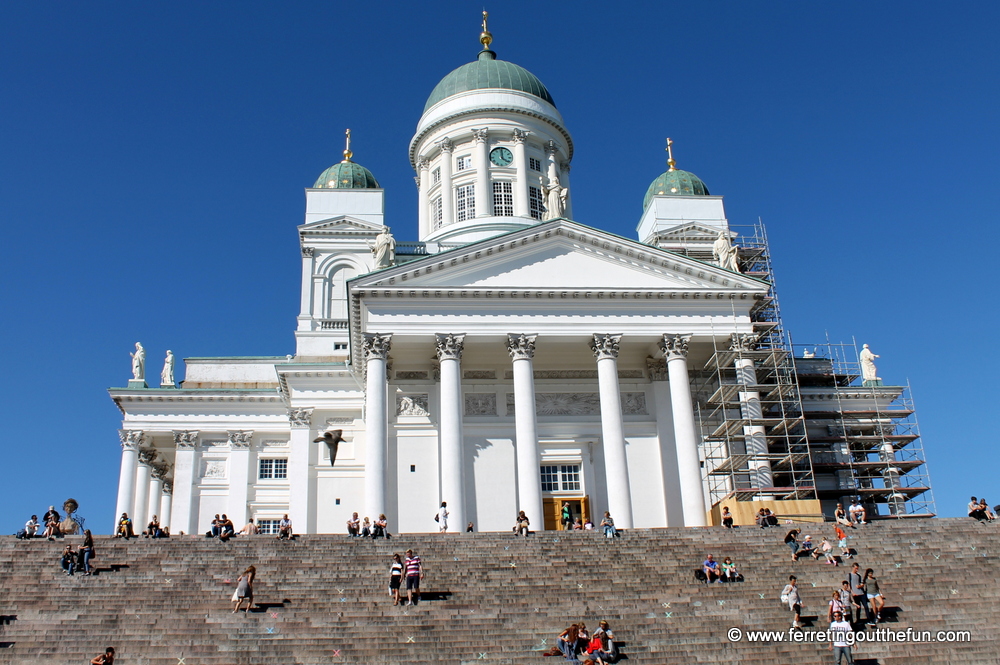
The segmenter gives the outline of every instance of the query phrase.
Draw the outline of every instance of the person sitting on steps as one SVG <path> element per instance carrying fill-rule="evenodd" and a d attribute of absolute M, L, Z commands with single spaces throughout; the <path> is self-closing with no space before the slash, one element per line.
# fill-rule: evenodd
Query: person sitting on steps
<path fill-rule="evenodd" d="M 737 582 L 741 581 L 741 577 L 737 570 L 731 558 L 727 556 L 721 565 L 721 578 L 723 582 Z"/>
<path fill-rule="evenodd" d="M 113 665 L 115 657 L 115 648 L 108 646 L 103 654 L 99 655 L 91 660 L 91 665 Z"/>
<path fill-rule="evenodd" d="M 527 537 L 529 532 L 529 526 L 530 522 L 524 511 L 520 510 L 516 518 L 516 523 L 514 527 L 515 535 Z"/>
<path fill-rule="evenodd" d="M 277 539 L 286 539 L 290 540 L 293 538 L 292 527 L 292 523 L 287 514 L 284 514 L 282 519 L 279 522 L 279 529 Z"/>
<path fill-rule="evenodd" d="M 387 519 L 385 514 L 380 514 L 378 518 L 374 523 L 372 538 L 375 539 L 382 537 L 387 539 L 391 538 L 391 534 L 387 530 Z"/>
<path fill-rule="evenodd" d="M 791 551 L 791 557 L 792 561 L 797 561 L 797 554 L 800 547 L 796 537 L 802 532 L 798 528 L 794 528 L 789 530 L 784 539 L 784 543 L 788 546 Z"/>
<path fill-rule="evenodd" d="M 161 536 L 160 524 L 157 516 L 153 515 L 142 535 L 146 538 L 157 538 Z"/>
<path fill-rule="evenodd" d="M 352 517 L 347 520 L 347 529 L 349 537 L 358 537 L 360 533 L 360 520 L 357 512 L 353 512 Z"/>
<path fill-rule="evenodd" d="M 64 573 L 69 576 L 73 576 L 76 568 L 78 558 L 71 545 L 67 545 L 62 553 L 60 561 Z"/>
<path fill-rule="evenodd" d="M 604 516 L 600 524 L 604 531 L 605 536 L 610 539 L 616 537 L 618 534 L 614 524 L 614 520 L 611 516 L 609 511 L 605 511 Z"/>
<path fill-rule="evenodd" d="M 721 573 L 719 565 L 717 561 L 715 561 L 712 554 L 708 554 L 706 559 L 703 563 L 702 567 L 703 571 L 706 576 L 709 583 L 716 582 L 721 582 Z"/>
<path fill-rule="evenodd" d="M 368 516 L 366 516 L 363 521 L 360 536 L 364 538 L 370 538 L 372 534 L 371 524 L 370 520 Z"/>
<path fill-rule="evenodd" d="M 127 540 L 130 538 L 134 537 L 132 522 L 127 513 L 122 513 L 117 526 L 115 536 L 116 538 L 120 537 Z"/>

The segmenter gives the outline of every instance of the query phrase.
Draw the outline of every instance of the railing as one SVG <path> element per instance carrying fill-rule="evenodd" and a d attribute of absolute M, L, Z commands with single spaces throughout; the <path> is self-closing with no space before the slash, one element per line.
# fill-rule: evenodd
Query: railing
<path fill-rule="evenodd" d="M 321 319 L 319 322 L 321 330 L 348 330 L 348 320 L 330 319 Z"/>

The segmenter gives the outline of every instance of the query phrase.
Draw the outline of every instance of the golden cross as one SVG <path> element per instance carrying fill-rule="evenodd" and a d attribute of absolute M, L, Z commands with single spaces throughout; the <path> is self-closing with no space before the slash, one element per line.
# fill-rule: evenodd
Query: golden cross
<path fill-rule="evenodd" d="M 344 157 L 344 161 L 350 161 L 353 154 L 350 149 L 351 133 L 351 129 L 346 129 L 345 149 L 343 152 Z"/>
<path fill-rule="evenodd" d="M 668 153 L 668 161 L 667 161 L 669 168 L 668 170 L 672 171 L 676 170 L 676 162 L 673 157 L 672 152 L 672 147 L 673 143 L 672 139 L 668 138 L 666 140 L 667 145 L 666 150 Z"/>

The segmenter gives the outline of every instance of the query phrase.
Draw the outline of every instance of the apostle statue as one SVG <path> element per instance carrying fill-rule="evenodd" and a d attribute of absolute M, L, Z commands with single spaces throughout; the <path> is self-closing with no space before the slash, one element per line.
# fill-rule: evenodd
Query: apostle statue
<path fill-rule="evenodd" d="M 141 343 L 137 342 L 135 344 L 136 349 L 135 353 L 130 353 L 132 360 L 132 364 L 133 380 L 144 380 L 145 358 L 146 353 Z"/>
<path fill-rule="evenodd" d="M 174 373 L 175 359 L 171 350 L 167 350 L 163 368 L 161 372 L 161 386 L 173 387 L 175 386 Z"/>
<path fill-rule="evenodd" d="M 565 216 L 568 193 L 568 188 L 561 186 L 558 176 L 554 176 L 547 187 L 542 183 L 541 188 L 545 203 L 545 212 L 543 216 L 543 221 L 549 220 Z"/>
<path fill-rule="evenodd" d="M 878 381 L 877 369 L 873 359 L 881 357 L 871 351 L 868 344 L 864 344 L 859 357 L 861 365 L 862 377 L 863 382 Z"/>
<path fill-rule="evenodd" d="M 732 245 L 725 232 L 720 231 L 717 239 L 713 245 L 713 254 L 719 266 L 724 269 L 739 273 L 738 256 L 738 248 Z"/>
<path fill-rule="evenodd" d="M 376 237 L 374 245 L 369 245 L 374 257 L 375 265 L 375 269 L 380 269 L 389 267 L 395 264 L 395 241 L 390 232 L 390 228 L 386 225 Z"/>

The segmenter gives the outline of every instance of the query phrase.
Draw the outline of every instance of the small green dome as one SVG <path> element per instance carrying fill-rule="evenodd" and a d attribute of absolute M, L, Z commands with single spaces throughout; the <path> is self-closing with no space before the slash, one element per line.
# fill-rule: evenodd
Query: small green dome
<path fill-rule="evenodd" d="M 312 188 L 370 189 L 378 189 L 380 186 L 371 172 L 366 168 L 358 164 L 345 160 L 326 169 L 319 177 Z"/>
<path fill-rule="evenodd" d="M 480 52 L 477 60 L 457 68 L 444 77 L 433 90 L 425 105 L 425 112 L 440 101 L 462 92 L 484 89 L 503 89 L 520 91 L 536 96 L 555 106 L 553 99 L 547 89 L 537 77 L 522 67 L 506 61 L 497 60 L 494 52 L 487 49 Z"/>
<path fill-rule="evenodd" d="M 647 189 L 643 202 L 644 211 L 654 196 L 709 196 L 710 192 L 704 182 L 694 174 L 686 171 L 674 169 L 665 172 L 656 178 Z"/>

